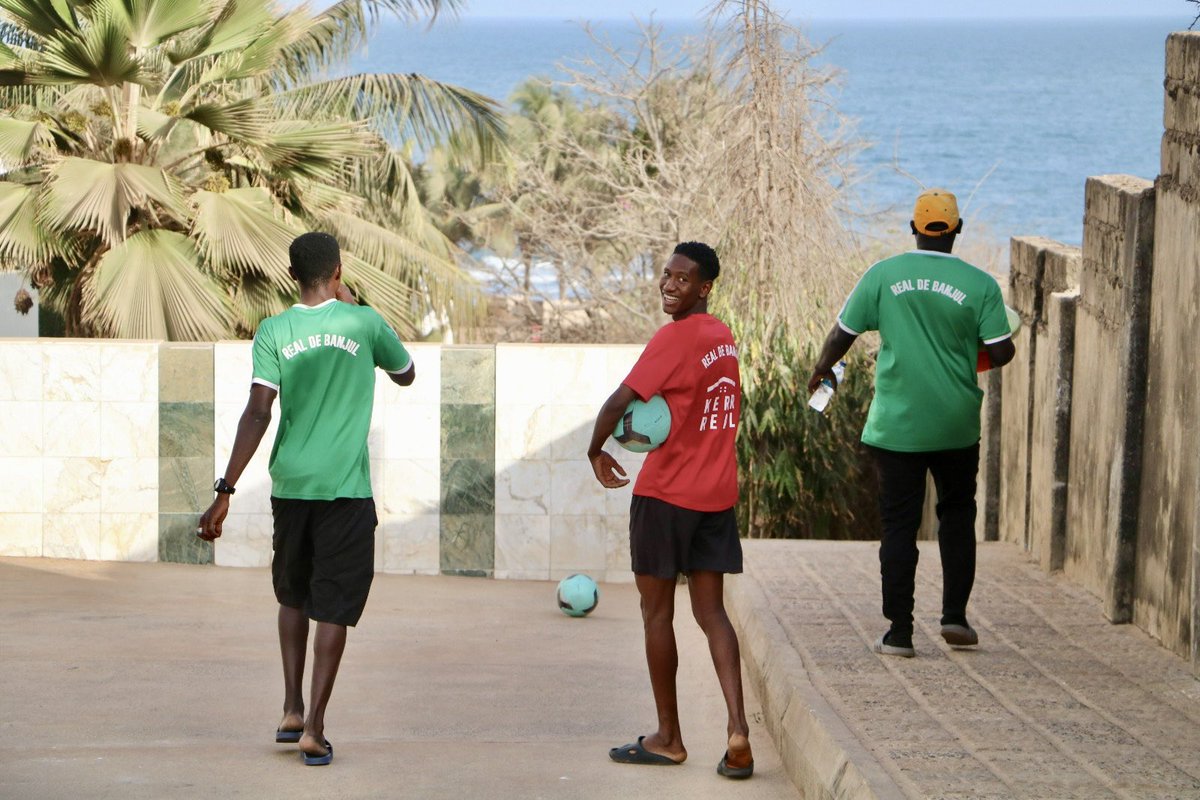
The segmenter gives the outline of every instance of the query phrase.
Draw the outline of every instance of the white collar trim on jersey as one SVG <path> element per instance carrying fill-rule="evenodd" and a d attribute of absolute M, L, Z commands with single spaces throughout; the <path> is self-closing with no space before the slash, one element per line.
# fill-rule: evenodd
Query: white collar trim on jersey
<path fill-rule="evenodd" d="M 909 252 L 912 254 L 927 255 L 932 256 L 952 258 L 958 258 L 951 253 L 945 253 L 938 251 L 932 251 L 920 249 L 917 249 Z"/>
<path fill-rule="evenodd" d="M 314 306 L 310 306 L 300 303 L 293 304 L 293 308 L 316 309 L 327 305 L 331 303 L 337 302 L 337 298 L 331 298 L 323 302 Z"/>

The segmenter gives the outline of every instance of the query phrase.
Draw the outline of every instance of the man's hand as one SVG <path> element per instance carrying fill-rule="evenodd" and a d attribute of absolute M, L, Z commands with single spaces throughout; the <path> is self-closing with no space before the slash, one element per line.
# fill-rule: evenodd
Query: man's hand
<path fill-rule="evenodd" d="M 351 304 L 358 304 L 356 297 L 344 283 L 339 283 L 338 287 L 335 293 L 335 297 L 339 301 Z"/>
<path fill-rule="evenodd" d="M 823 380 L 828 380 L 835 391 L 838 386 L 837 375 L 830 370 L 820 371 L 814 370 L 807 384 L 807 388 L 810 395 L 817 390 Z"/>
<path fill-rule="evenodd" d="M 613 457 L 605 451 L 602 450 L 594 456 L 589 455 L 589 460 L 598 481 L 607 488 L 612 489 L 623 487 L 628 484 L 629 480 L 625 471 Z"/>
<path fill-rule="evenodd" d="M 196 533 L 199 538 L 208 541 L 213 541 L 222 535 L 223 522 L 227 515 L 229 508 L 229 494 L 218 493 L 210 506 L 201 517 Z"/>

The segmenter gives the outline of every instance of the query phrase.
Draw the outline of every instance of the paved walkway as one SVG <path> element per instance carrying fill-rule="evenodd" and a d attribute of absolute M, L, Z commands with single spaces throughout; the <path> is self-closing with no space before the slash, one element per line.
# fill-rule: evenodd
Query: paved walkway
<path fill-rule="evenodd" d="M 747 572 L 728 592 L 742 633 L 743 653 L 786 768 L 808 797 L 897 798 L 1200 798 L 1200 685 L 1185 664 L 1134 626 L 1113 626 L 1103 619 L 1098 599 L 1065 579 L 1046 575 L 1009 544 L 980 545 L 978 577 L 968 614 L 982 641 L 976 651 L 949 649 L 938 636 L 941 583 L 937 547 L 923 543 L 917 583 L 916 659 L 875 656 L 869 646 L 887 625 L 880 615 L 877 543 L 747 541 Z"/>
<path fill-rule="evenodd" d="M 294 748 L 272 743 L 282 700 L 269 576 L 265 570 L 0 558 L 0 798 L 7 800 L 222 798 L 450 798 L 604 800 L 611 798 L 798 798 L 763 725 L 756 701 L 749 697 L 757 770 L 753 780 L 736 784 L 714 773 L 724 747 L 724 710 L 702 635 L 686 612 L 677 620 L 682 660 L 679 689 L 689 761 L 679 768 L 630 767 L 610 763 L 607 749 L 648 731 L 655 718 L 643 658 L 636 590 L 630 585 L 603 585 L 600 606 L 588 619 L 568 619 L 555 608 L 553 583 L 493 581 L 468 578 L 377 576 L 366 614 L 350 640 L 327 719 L 327 733 L 336 745 L 334 763 L 326 768 L 304 768 Z"/>
<path fill-rule="evenodd" d="M 327 721 L 337 755 L 330 769 L 304 768 L 293 749 L 270 741 L 281 698 L 269 578 L 264 570 L 0 558 L 0 798 L 294 797 L 301 794 L 353 798 L 785 798 L 825 798 L 1200 798 L 1200 685 L 1185 664 L 1134 627 L 1107 624 L 1096 598 L 1062 578 L 1046 576 L 1009 545 L 983 545 L 970 616 L 982 639 L 977 651 L 951 651 L 936 634 L 940 589 L 936 547 L 924 546 L 918 577 L 916 659 L 876 657 L 869 645 L 882 630 L 874 543 L 746 542 L 747 574 L 729 582 L 730 606 L 742 632 L 757 769 L 751 782 L 731 783 L 713 773 L 723 747 L 723 709 L 704 644 L 680 594 L 681 708 L 691 758 L 682 768 L 627 768 L 609 763 L 606 748 L 646 732 L 654 714 L 641 653 L 636 592 L 630 585 L 604 585 L 599 609 L 589 619 L 569 620 L 553 607 L 553 583 L 378 576 L 364 623 L 353 632 Z"/>

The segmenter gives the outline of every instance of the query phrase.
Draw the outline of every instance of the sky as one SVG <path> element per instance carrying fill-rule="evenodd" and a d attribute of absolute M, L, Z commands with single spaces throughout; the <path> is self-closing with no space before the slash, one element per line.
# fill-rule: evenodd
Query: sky
<path fill-rule="evenodd" d="M 922 0 L 915 2 L 900 0 L 775 0 L 773 6 L 795 23 L 816 19 L 975 19 L 1002 18 L 1114 16 L 1174 16 L 1189 23 L 1196 7 L 1185 0 Z M 526 17 L 558 19 L 644 18 L 652 12 L 658 19 L 699 18 L 710 5 L 702 0 L 523 0 L 465 0 L 462 18 L 479 17 Z"/>

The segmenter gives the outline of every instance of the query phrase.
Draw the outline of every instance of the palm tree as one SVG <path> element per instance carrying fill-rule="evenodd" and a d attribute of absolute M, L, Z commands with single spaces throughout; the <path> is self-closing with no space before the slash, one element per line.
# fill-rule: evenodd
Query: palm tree
<path fill-rule="evenodd" d="M 434 226 L 420 203 L 408 153 L 454 141 L 454 157 L 484 164 L 501 154 L 504 133 L 496 105 L 480 95 L 415 75 L 371 74 L 325 77 L 363 43 L 385 12 L 411 20 L 458 8 L 460 0 L 342 0 L 323 12 L 281 9 L 271 0 L 0 0 L 0 165 L 0 269 L 22 270 L 40 291 L 41 302 L 64 316 L 68 334 L 202 341 L 251 333 L 263 317 L 285 308 L 295 289 L 288 275 L 287 246 L 295 235 L 311 228 L 329 231 L 341 239 L 346 281 L 404 334 L 429 310 L 451 315 L 470 305 L 473 289 L 454 259 L 454 244 Z"/>

